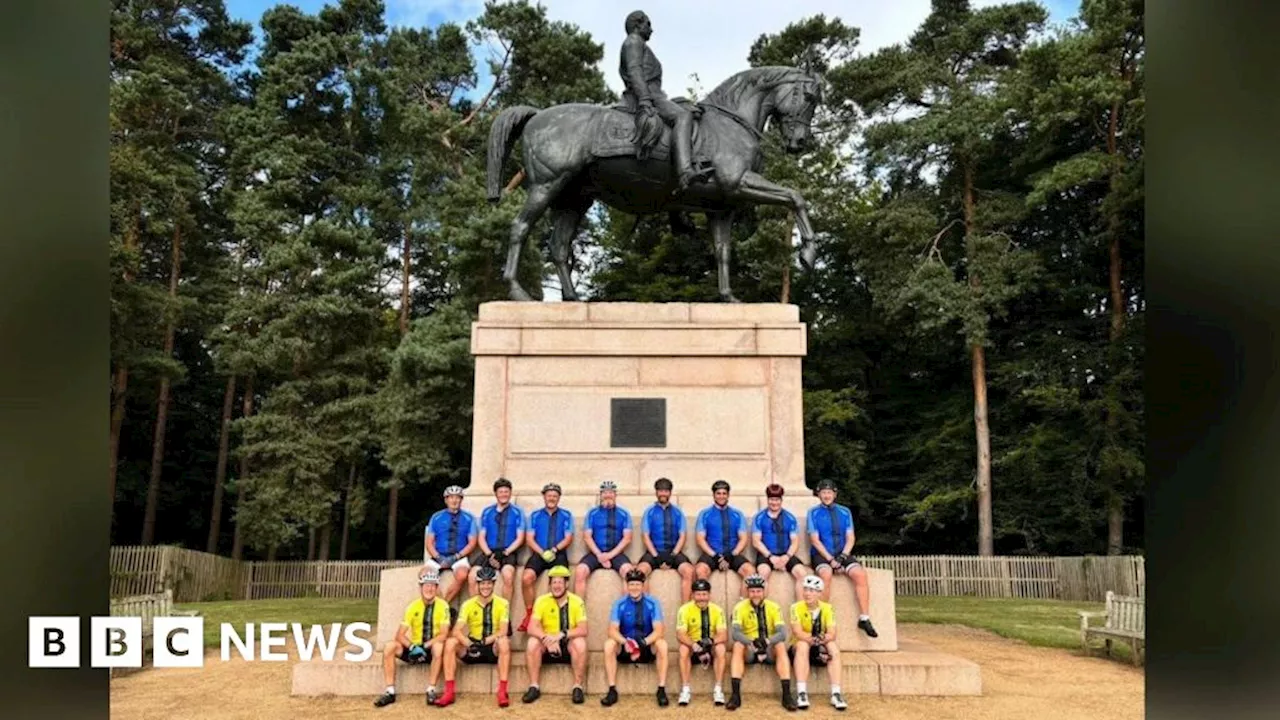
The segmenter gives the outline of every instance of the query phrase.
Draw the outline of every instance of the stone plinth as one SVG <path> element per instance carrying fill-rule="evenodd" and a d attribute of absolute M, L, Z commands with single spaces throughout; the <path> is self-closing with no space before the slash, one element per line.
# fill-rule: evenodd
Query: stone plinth
<path fill-rule="evenodd" d="M 800 364 L 806 350 L 806 333 L 796 306 L 776 304 L 616 303 L 539 303 L 495 302 L 483 304 L 472 330 L 471 348 L 476 360 L 472 469 L 473 488 L 485 493 L 495 477 L 506 476 L 520 495 L 536 495 L 545 482 L 559 482 L 567 493 L 593 494 L 602 478 L 618 482 L 620 495 L 650 495 L 655 478 L 671 477 L 678 491 L 702 495 L 713 480 L 722 477 L 747 494 L 760 495 L 767 484 L 774 481 L 796 492 L 805 492 Z M 612 443 L 611 400 L 627 398 L 659 398 L 665 401 L 665 444 L 652 447 L 622 447 Z"/>

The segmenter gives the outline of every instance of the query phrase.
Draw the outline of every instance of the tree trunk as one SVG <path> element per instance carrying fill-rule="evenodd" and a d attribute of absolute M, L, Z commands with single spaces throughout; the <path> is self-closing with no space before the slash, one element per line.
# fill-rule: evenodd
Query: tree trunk
<path fill-rule="evenodd" d="M 319 550 L 317 558 L 319 560 L 326 561 L 330 559 L 331 555 L 331 540 L 332 518 L 332 512 L 330 512 L 321 528 L 320 533 Z"/>
<path fill-rule="evenodd" d="M 273 544 L 269 546 L 266 558 L 266 562 L 275 562 L 276 560 L 278 548 L 276 544 Z"/>
<path fill-rule="evenodd" d="M 973 342 L 970 347 L 972 374 L 977 461 L 976 477 L 979 531 L 978 536 L 978 552 L 981 557 L 994 555 L 993 537 L 990 436 L 988 414 L 985 350 L 981 343 Z M 967 160 L 964 169 L 964 217 L 966 238 L 971 239 L 976 232 L 975 223 L 974 174 L 972 165 Z M 980 278 L 971 269 L 968 280 L 971 288 L 976 292 L 980 285 Z M 970 242 L 968 256 L 975 255 Z"/>
<path fill-rule="evenodd" d="M 246 377 L 242 410 L 242 417 L 247 418 L 252 415 L 254 403 L 254 376 L 251 374 Z M 238 517 L 234 521 L 234 532 L 232 554 L 233 560 L 241 560 L 243 553 L 243 541 L 240 523 Z M 242 481 L 248 476 L 248 458 L 242 454 L 239 460 L 238 480 Z M 238 489 L 236 501 L 238 506 L 242 494 Z"/>
<path fill-rule="evenodd" d="M 220 531 L 225 479 L 229 448 L 229 437 L 237 379 L 233 373 L 228 378 L 224 398 L 220 435 L 219 452 L 216 467 L 214 488 L 210 519 L 209 533 L 206 546 L 206 552 L 216 555 Z"/>
<path fill-rule="evenodd" d="M 1110 329 L 1109 335 L 1112 376 L 1108 391 L 1111 401 L 1108 405 L 1106 425 L 1109 445 L 1118 442 L 1117 433 L 1118 419 L 1115 406 L 1119 401 L 1119 390 L 1115 376 L 1120 362 L 1119 342 L 1125 327 L 1125 303 L 1122 289 L 1121 232 L 1119 211 L 1113 208 L 1107 219 L 1109 242 Z M 1107 551 L 1109 555 L 1119 555 L 1123 548 L 1124 500 L 1119 488 L 1120 477 L 1108 478 L 1109 491 L 1107 504 L 1108 532 Z M 1111 106 L 1108 129 L 1107 151 L 1111 161 L 1110 185 L 1113 195 L 1118 189 L 1121 162 L 1118 152 L 1118 132 L 1120 105 L 1117 99 Z"/>
<path fill-rule="evenodd" d="M 785 304 L 789 302 L 789 298 L 791 287 L 791 263 L 792 235 L 794 231 L 794 218 L 786 223 L 786 232 L 783 238 L 783 246 L 785 250 L 780 297 L 779 303 Z"/>
<path fill-rule="evenodd" d="M 153 544 L 159 491 L 164 454 L 164 445 L 167 426 L 167 416 L 170 399 L 170 377 L 166 374 L 160 378 L 158 402 L 150 472 L 141 541 L 143 546 Z M 169 287 L 169 302 L 176 305 L 178 283 L 181 267 L 181 225 L 175 222 L 171 245 L 171 267 Z M 163 352 L 166 359 L 171 358 L 173 354 L 176 325 L 176 309 L 172 309 L 166 321 Z"/>
<path fill-rule="evenodd" d="M 394 485 L 390 488 L 389 497 L 389 504 L 387 522 L 387 533 L 386 556 L 388 560 L 396 560 L 398 500 L 398 487 Z"/>
<path fill-rule="evenodd" d="M 317 533 L 316 528 L 313 524 L 309 529 L 308 536 L 308 545 L 307 558 L 308 562 L 314 561 L 316 558 L 316 549 Z"/>
<path fill-rule="evenodd" d="M 347 554 L 350 522 L 350 513 L 351 497 L 354 490 L 354 483 L 356 471 L 356 467 L 354 463 L 350 467 L 344 502 L 342 528 L 340 543 L 339 560 L 347 560 Z"/>
<path fill-rule="evenodd" d="M 399 323 L 400 333 L 402 337 L 407 333 L 409 327 L 411 256 L 410 230 L 406 227 L 403 232 L 402 253 L 402 280 L 401 303 Z"/>
<path fill-rule="evenodd" d="M 113 383 L 113 404 L 110 422 L 110 433 L 109 446 L 110 450 L 109 469 L 109 494 L 114 512 L 115 493 L 117 474 L 119 442 L 125 410 L 126 395 L 128 380 L 128 366 L 122 363 L 117 366 Z"/>

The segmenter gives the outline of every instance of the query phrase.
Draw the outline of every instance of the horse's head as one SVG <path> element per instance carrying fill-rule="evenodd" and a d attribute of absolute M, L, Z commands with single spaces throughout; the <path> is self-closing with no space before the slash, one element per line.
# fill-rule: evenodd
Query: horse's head
<path fill-rule="evenodd" d="M 812 119 L 817 106 L 822 102 L 822 80 L 815 75 L 795 69 L 786 80 L 776 85 L 773 91 L 773 116 L 779 123 L 787 152 L 797 154 L 804 152 L 812 142 Z"/>

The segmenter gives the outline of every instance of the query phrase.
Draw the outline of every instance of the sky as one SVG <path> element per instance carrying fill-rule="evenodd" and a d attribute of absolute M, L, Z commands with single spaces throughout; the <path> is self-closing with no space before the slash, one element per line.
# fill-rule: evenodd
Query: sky
<path fill-rule="evenodd" d="M 907 39 L 929 13 L 930 0 L 627 0 L 541 0 L 552 20 L 571 22 L 587 32 L 606 49 L 602 67 L 607 82 L 617 93 L 623 90 L 617 70 L 619 46 L 624 37 L 623 20 L 631 10 L 642 9 L 650 16 L 655 31 L 649 43 L 664 65 L 664 85 L 670 95 L 683 95 L 692 87 L 709 90 L 731 75 L 745 68 L 748 49 L 760 34 L 779 32 L 790 23 L 820 13 L 861 29 L 859 52 L 869 52 Z M 481 14 L 484 0 L 385 0 L 388 24 L 394 26 L 433 27 L 448 21 L 462 23 Z M 231 16 L 257 23 L 265 10 L 277 4 L 276 0 L 226 0 Z M 1078 12 L 1079 0 L 1039 0 L 1050 11 L 1050 23 L 1064 23 Z M 326 4 L 325 0 L 294 0 L 290 3 L 313 14 Z M 973 0 L 974 7 L 1001 4 L 1003 0 Z M 489 79 L 482 75 L 477 95 L 486 91 Z M 477 49 L 479 59 L 486 57 L 485 49 Z"/>

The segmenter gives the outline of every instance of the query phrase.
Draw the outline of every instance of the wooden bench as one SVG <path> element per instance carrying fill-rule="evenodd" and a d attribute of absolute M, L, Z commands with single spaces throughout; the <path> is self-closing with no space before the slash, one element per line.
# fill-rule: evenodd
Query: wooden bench
<path fill-rule="evenodd" d="M 1145 650 L 1145 606 L 1143 597 L 1122 596 L 1108 590 L 1105 601 L 1105 610 L 1101 612 L 1079 611 L 1082 648 L 1089 651 L 1089 638 L 1096 636 L 1104 638 L 1107 656 L 1111 656 L 1112 642 L 1117 639 L 1127 642 L 1132 650 L 1134 665 L 1140 664 Z M 1105 625 L 1090 625 L 1090 619 L 1105 618 Z"/>

